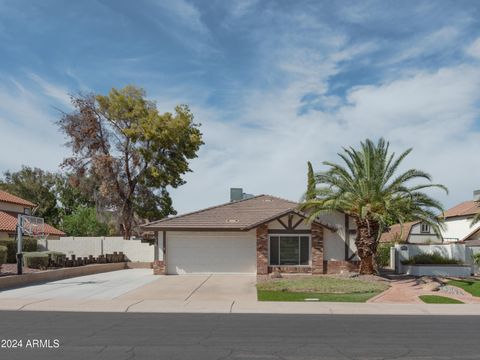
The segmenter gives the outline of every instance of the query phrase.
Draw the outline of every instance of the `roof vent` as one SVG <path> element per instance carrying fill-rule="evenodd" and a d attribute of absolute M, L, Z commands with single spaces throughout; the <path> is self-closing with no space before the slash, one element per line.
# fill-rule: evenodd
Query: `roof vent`
<path fill-rule="evenodd" d="M 473 200 L 476 201 L 480 201 L 480 190 L 477 190 L 473 191 Z"/>
<path fill-rule="evenodd" d="M 265 202 L 271 202 L 274 200 L 270 198 L 266 198 L 262 200 Z"/>
<path fill-rule="evenodd" d="M 240 221 L 237 219 L 228 219 L 227 218 L 226 223 L 237 223 Z"/>

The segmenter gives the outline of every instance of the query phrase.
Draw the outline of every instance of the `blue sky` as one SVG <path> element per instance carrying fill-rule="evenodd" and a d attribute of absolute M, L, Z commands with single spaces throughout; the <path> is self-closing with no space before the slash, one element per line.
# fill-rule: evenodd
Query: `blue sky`
<path fill-rule="evenodd" d="M 250 193 L 269 193 L 298 201 L 305 186 L 306 161 L 311 160 L 318 171 L 323 160 L 334 160 L 342 146 L 356 145 L 361 139 L 385 136 L 397 151 L 414 147 L 405 165 L 429 171 L 436 181 L 449 186 L 450 196 L 434 193 L 448 206 L 471 197 L 472 190 L 480 187 L 480 30 L 480 3 L 476 1 L 254 1 L 190 1 L 186 0 L 164 1 L 52 1 L 2 0 L 0 4 L 0 148 L 0 171 L 19 169 L 22 164 L 55 170 L 69 151 L 61 145 L 65 141 L 54 125 L 59 116 L 58 109 L 69 111 L 68 94 L 83 91 L 107 92 L 111 88 L 134 84 L 145 88 L 149 97 L 156 100 L 160 111 L 171 111 L 177 103 L 189 104 L 202 128 L 206 144 L 192 164 L 193 173 L 187 175 L 187 184 L 172 192 L 175 206 L 181 213 L 228 200 L 228 187 L 240 186 Z"/>

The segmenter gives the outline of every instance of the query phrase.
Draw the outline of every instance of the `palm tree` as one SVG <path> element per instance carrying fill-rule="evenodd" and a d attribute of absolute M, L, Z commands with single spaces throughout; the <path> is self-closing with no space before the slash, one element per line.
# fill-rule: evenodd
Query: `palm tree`
<path fill-rule="evenodd" d="M 316 195 L 315 190 L 316 192 L 316 183 L 314 171 L 312 165 L 310 161 L 308 161 L 307 164 L 307 190 L 305 194 L 305 198 L 306 200 L 310 200 L 314 199 Z"/>
<path fill-rule="evenodd" d="M 376 144 L 367 139 L 358 150 L 351 147 L 338 154 L 344 162 L 344 166 L 330 162 L 323 162 L 329 169 L 325 172 L 315 174 L 317 186 L 315 198 L 303 202 L 300 207 L 309 214 L 309 220 L 313 220 L 321 214 L 326 212 L 339 211 L 351 216 L 355 221 L 357 229 L 357 235 L 355 243 L 360 261 L 360 274 L 373 274 L 377 272 L 375 258 L 379 237 L 392 221 L 402 223 L 409 219 L 419 220 L 430 225 L 438 235 L 443 227 L 443 220 L 434 210 L 443 213 L 443 207 L 439 202 L 422 191 L 435 186 L 448 192 L 445 186 L 431 183 L 431 176 L 423 171 L 411 169 L 399 174 L 399 166 L 412 149 L 405 150 L 400 156 L 395 157 L 395 153 L 389 153 L 389 143 L 382 139 Z M 408 185 L 411 180 L 428 180 L 427 184 Z"/>

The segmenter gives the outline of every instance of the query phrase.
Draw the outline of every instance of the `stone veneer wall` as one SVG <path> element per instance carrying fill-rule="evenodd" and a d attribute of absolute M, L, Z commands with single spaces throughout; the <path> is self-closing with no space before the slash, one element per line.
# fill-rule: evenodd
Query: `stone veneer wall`
<path fill-rule="evenodd" d="M 153 270 L 153 275 L 164 275 L 166 274 L 166 270 L 165 263 L 163 260 L 158 260 L 154 261 L 152 266 Z"/>
<path fill-rule="evenodd" d="M 296 274 L 310 274 L 312 270 L 313 269 L 309 266 L 270 266 L 268 267 L 269 273 L 276 273 L 276 272 L 289 274 L 287 273 Z"/>
<path fill-rule="evenodd" d="M 263 224 L 256 228 L 256 235 L 257 269 L 257 275 L 268 275 L 268 224 Z"/>
<path fill-rule="evenodd" d="M 324 274 L 324 266 L 323 253 L 324 255 L 323 246 L 323 227 L 316 223 L 311 223 L 311 239 L 312 247 L 311 251 L 312 257 L 312 274 Z"/>
<path fill-rule="evenodd" d="M 359 269 L 359 261 L 334 260 L 330 260 L 328 261 L 324 261 L 324 265 L 325 273 L 330 274 L 337 274 L 343 272 L 357 272 Z"/>

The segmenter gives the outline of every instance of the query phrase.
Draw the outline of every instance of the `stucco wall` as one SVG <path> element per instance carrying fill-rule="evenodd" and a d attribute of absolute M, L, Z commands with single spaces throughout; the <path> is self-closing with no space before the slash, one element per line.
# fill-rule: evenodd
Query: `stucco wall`
<path fill-rule="evenodd" d="M 324 260 L 345 260 L 345 240 L 348 235 L 349 256 L 356 252 L 355 241 L 355 234 L 350 231 L 356 228 L 353 219 L 349 218 L 349 222 L 348 226 L 350 233 L 346 234 L 345 223 L 345 215 L 338 212 L 334 212 L 332 213 L 323 214 L 319 217 L 321 222 L 334 226 L 337 229 L 336 233 L 329 230 L 325 230 L 324 237 Z M 354 259 L 358 259 L 355 256 Z"/>
<path fill-rule="evenodd" d="M 139 240 L 125 240 L 120 237 L 63 237 L 58 240 L 47 239 L 47 240 L 38 240 L 39 250 L 49 250 L 62 252 L 70 256 L 73 254 L 79 257 L 85 257 L 90 255 L 97 256 L 106 254 L 110 254 L 114 252 L 123 252 L 130 261 L 139 262 L 153 262 L 154 258 L 154 246 L 147 243 L 143 243 Z"/>
<path fill-rule="evenodd" d="M 401 265 L 401 261 L 410 259 L 416 255 L 424 253 L 428 254 L 439 253 L 445 257 L 459 260 L 466 264 L 470 265 L 472 268 L 472 273 L 478 273 L 478 266 L 475 265 L 473 259 L 473 254 L 480 253 L 480 247 L 467 246 L 464 244 L 424 245 L 403 244 L 395 246 L 395 253 L 398 258 L 396 261 L 397 267 L 399 267 L 399 271 L 402 272 L 405 266 Z"/>
<path fill-rule="evenodd" d="M 14 204 L 4 202 L 0 202 L 0 209 L 1 211 L 5 211 L 19 213 L 24 213 L 24 209 L 28 207 L 25 206 Z"/>

